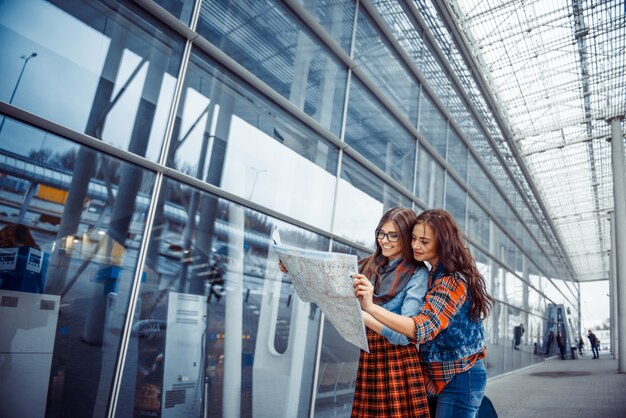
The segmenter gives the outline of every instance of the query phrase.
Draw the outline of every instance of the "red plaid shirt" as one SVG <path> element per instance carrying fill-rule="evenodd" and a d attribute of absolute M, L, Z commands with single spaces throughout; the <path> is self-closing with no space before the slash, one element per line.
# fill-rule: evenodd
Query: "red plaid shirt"
<path fill-rule="evenodd" d="M 467 296 L 467 288 L 465 282 L 452 276 L 439 277 L 427 294 L 424 304 L 419 314 L 412 317 L 416 327 L 415 337 L 418 344 L 431 340 L 442 330 L 446 328 L 463 304 Z M 450 361 L 438 362 L 421 362 L 427 394 L 431 396 L 439 394 L 455 375 L 468 370 L 474 365 L 476 361 L 485 357 L 486 348 L 473 354 L 468 357 Z"/>

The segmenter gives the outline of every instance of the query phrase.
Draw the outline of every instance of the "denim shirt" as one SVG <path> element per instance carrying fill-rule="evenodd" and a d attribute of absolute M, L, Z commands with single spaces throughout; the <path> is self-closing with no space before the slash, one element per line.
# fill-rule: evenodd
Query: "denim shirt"
<path fill-rule="evenodd" d="M 380 306 L 392 312 L 405 316 L 410 317 L 416 314 L 422 306 L 427 288 L 429 272 L 426 267 L 417 267 L 412 277 L 403 289 L 402 289 L 391 299 Z M 381 335 L 386 338 L 391 343 L 397 345 L 407 345 L 411 342 L 405 335 L 397 332 L 383 325 Z M 389 267 L 395 267 L 395 265 L 401 262 L 401 259 L 390 262 Z"/>

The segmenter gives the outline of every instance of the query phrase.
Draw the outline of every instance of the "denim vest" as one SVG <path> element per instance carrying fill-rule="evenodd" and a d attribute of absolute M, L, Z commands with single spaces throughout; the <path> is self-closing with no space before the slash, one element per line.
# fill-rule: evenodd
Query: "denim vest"
<path fill-rule="evenodd" d="M 469 312 L 471 305 L 469 293 L 463 304 L 455 316 L 450 319 L 448 327 L 440 331 L 435 338 L 420 345 L 420 351 L 421 361 L 426 362 L 441 362 L 457 360 L 467 357 L 482 350 L 485 345 L 483 321 L 481 320 L 472 321 L 469 317 Z M 432 274 L 432 286 L 429 282 L 429 290 L 441 276 L 448 275 L 443 271 L 443 267 L 440 263 Z"/>

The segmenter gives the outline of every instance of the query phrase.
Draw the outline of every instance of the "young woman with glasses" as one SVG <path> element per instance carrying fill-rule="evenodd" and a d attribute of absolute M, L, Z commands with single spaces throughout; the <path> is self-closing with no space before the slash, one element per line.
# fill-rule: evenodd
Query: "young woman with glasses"
<path fill-rule="evenodd" d="M 361 275 L 355 275 L 355 294 L 359 299 L 363 310 L 372 316 L 372 320 L 401 333 L 420 345 L 420 358 L 428 395 L 437 396 L 436 417 L 476 417 L 483 397 L 486 384 L 486 370 L 483 362 L 486 352 L 484 337 L 483 319 L 487 316 L 494 302 L 493 298 L 487 293 L 484 279 L 477 269 L 469 251 L 463 244 L 459 228 L 449 213 L 441 209 L 427 210 L 419 215 L 412 230 L 412 247 L 415 260 L 430 263 L 431 268 L 425 301 L 418 312 L 410 317 L 399 315 L 375 302 L 376 289 L 368 279 Z"/>
<path fill-rule="evenodd" d="M 429 417 L 428 403 L 416 345 L 404 335 L 385 326 L 366 312 L 363 312 L 370 352 L 360 351 L 352 413 L 352 417 L 403 417 L 420 418 Z M 428 271 L 424 263 L 414 259 L 411 247 L 411 229 L 417 218 L 412 210 L 404 208 L 392 208 L 383 214 L 375 231 L 376 241 L 376 248 L 373 254 L 359 262 L 359 276 L 372 285 L 372 302 L 390 311 L 408 318 L 418 312 L 424 300 L 428 277 Z M 286 268 L 279 261 L 279 268 L 287 274 Z"/>
<path fill-rule="evenodd" d="M 416 346 L 410 339 L 384 325 L 366 312 L 363 312 L 370 352 L 360 352 L 352 414 L 352 417 L 429 417 L 426 394 Z M 428 271 L 424 263 L 414 259 L 411 247 L 411 229 L 417 217 L 412 210 L 404 208 L 392 208 L 383 215 L 376 229 L 376 250 L 372 255 L 360 261 L 359 266 L 360 276 L 371 285 L 373 303 L 388 311 L 404 316 L 407 320 L 417 313 L 423 302 L 427 284 Z"/>

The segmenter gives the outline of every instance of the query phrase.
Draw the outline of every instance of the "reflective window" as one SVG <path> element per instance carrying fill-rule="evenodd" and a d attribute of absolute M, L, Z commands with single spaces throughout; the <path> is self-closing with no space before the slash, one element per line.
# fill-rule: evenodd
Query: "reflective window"
<path fill-rule="evenodd" d="M 344 155 L 342 165 L 341 179 L 339 183 L 333 232 L 338 235 L 372 248 L 375 244 L 374 232 L 380 218 L 387 209 L 394 207 L 411 207 L 411 201 L 399 192 L 367 170 L 352 159 Z"/>
<path fill-rule="evenodd" d="M 413 78 L 411 74 L 373 23 L 366 11 L 361 8 L 358 17 L 355 44 L 354 59 L 356 63 L 375 83 L 411 122 L 415 127 L 417 123 L 417 112 L 419 92 L 419 85 Z"/>
<path fill-rule="evenodd" d="M 420 147 L 419 160 L 417 167 L 417 177 L 415 194 L 430 208 L 439 208 L 443 207 L 444 195 L 444 186 L 445 172 L 443 167 L 433 158 L 431 154 L 422 147 Z"/>
<path fill-rule="evenodd" d="M 475 158 L 471 155 L 469 156 L 468 175 L 468 182 L 471 190 L 475 192 L 482 201 L 485 206 L 489 208 L 491 183 L 489 179 L 480 166 Z"/>
<path fill-rule="evenodd" d="M 373 0 L 372 3 L 387 24 L 388 28 L 408 55 L 413 63 L 420 67 L 424 58 L 424 51 L 423 30 L 405 11 L 401 3 L 394 0 Z"/>
<path fill-rule="evenodd" d="M 299 0 L 303 5 L 320 24 L 326 31 L 342 48 L 345 52 L 349 54 L 354 22 L 355 2 L 348 2 L 341 0 Z"/>
<path fill-rule="evenodd" d="M 321 313 L 314 306 L 299 299 L 288 277 L 278 270 L 276 253 L 270 246 L 272 229 L 278 225 L 283 244 L 318 250 L 329 250 L 328 239 L 289 225 L 166 178 L 163 184 L 163 198 L 159 202 L 144 270 L 147 274 L 141 286 L 125 370 L 117 416 L 165 416 L 167 412 L 176 412 L 186 417 L 259 416 L 305 416 L 309 408 Z M 289 381 L 279 391 L 275 384 Z M 302 397 L 302 402 L 289 402 Z"/>
<path fill-rule="evenodd" d="M 220 187 L 227 191 L 321 228 L 329 229 L 336 178 L 338 149 L 283 111 L 270 104 L 267 100 L 247 89 L 243 83 L 222 73 L 201 55 L 192 55 L 181 98 L 181 103 L 168 156 L 168 164 L 181 171 Z"/>
<path fill-rule="evenodd" d="M 269 0 L 260 0 L 249 2 L 224 2 L 204 1 L 202 7 L 197 32 L 225 53 L 326 128 L 339 135 L 347 75 L 346 69 L 321 45 L 320 41 L 307 32 L 293 15 L 282 4 Z"/>
<path fill-rule="evenodd" d="M 451 176 L 447 175 L 446 178 L 446 192 L 445 209 L 451 214 L 462 231 L 465 231 L 466 201 L 466 192 Z"/>
<path fill-rule="evenodd" d="M 489 249 L 489 227 L 490 221 L 488 216 L 476 202 L 472 198 L 468 196 L 468 216 L 467 235 L 472 239 L 479 243 L 485 248 Z"/>
<path fill-rule="evenodd" d="M 0 4 L 0 42 L 3 46 L 0 53 L 0 99 L 40 116 L 152 160 L 158 160 L 182 55 L 183 41 L 172 32 L 162 28 L 135 6 L 112 1 L 92 2 L 58 2 L 56 7 L 53 3 L 37 0 L 27 1 L 9 0 Z M 7 120 L 3 125 L 1 135 L 13 135 L 11 123 Z"/>
<path fill-rule="evenodd" d="M 0 243 L 3 253 L 15 260 L 12 268 L 7 268 L 6 260 L 0 273 L 0 310 L 2 358 L 0 417 L 49 416 L 78 417 L 100 416 L 108 401 L 135 272 L 155 177 L 153 173 L 14 120 L 7 119 L 5 126 L 11 126 L 12 139 L 0 138 L 0 192 L 3 197 L 0 210 Z"/>
<path fill-rule="evenodd" d="M 152 0 L 156 3 L 178 18 L 184 23 L 188 25 L 190 24 L 194 7 L 196 0 L 179 0 L 175 1 L 167 0 Z"/>
<path fill-rule="evenodd" d="M 466 145 L 461 140 L 459 136 L 454 129 L 450 128 L 448 131 L 448 141 L 446 158 L 452 169 L 456 171 L 465 182 L 467 182 L 468 150 Z"/>
<path fill-rule="evenodd" d="M 419 132 L 424 136 L 443 158 L 446 158 L 447 123 L 440 111 L 437 109 L 432 100 L 425 92 L 420 98 Z"/>
<path fill-rule="evenodd" d="M 346 143 L 352 147 L 379 168 L 406 187 L 411 190 L 413 186 L 416 141 L 402 125 L 365 88 L 363 84 L 355 78 L 352 78 L 345 138 Z"/>

